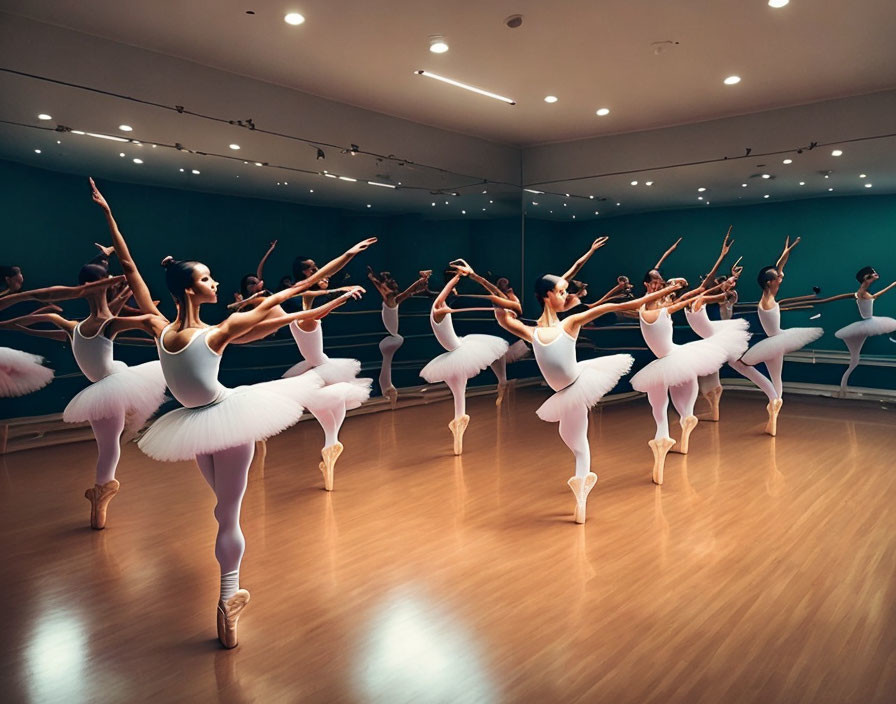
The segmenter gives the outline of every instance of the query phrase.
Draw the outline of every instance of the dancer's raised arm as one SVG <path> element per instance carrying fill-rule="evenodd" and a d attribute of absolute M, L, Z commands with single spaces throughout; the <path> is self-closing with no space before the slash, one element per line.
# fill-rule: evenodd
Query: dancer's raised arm
<path fill-rule="evenodd" d="M 323 278 L 330 278 L 341 269 L 358 254 L 364 251 L 377 241 L 377 237 L 371 237 L 359 242 L 344 253 L 326 264 L 304 280 L 297 282 L 290 288 L 267 297 L 267 301 L 287 291 L 293 292 L 270 306 L 276 305 L 299 293 L 304 292 Z"/>
<path fill-rule="evenodd" d="M 594 240 L 589 250 L 576 261 L 569 270 L 564 273 L 561 278 L 563 278 L 569 281 L 577 274 L 597 250 L 605 245 L 610 238 L 607 236 L 603 236 Z"/>
<path fill-rule="evenodd" d="M 260 261 L 257 267 L 256 274 L 256 278 L 263 281 L 263 270 L 266 262 L 276 246 L 278 241 L 274 240 L 270 245 L 268 249 Z"/>
<path fill-rule="evenodd" d="M 603 315 L 610 313 L 637 309 L 642 306 L 660 299 L 688 284 L 682 279 L 673 279 L 669 285 L 658 291 L 648 294 L 643 297 L 620 303 L 606 303 L 583 312 L 568 316 L 562 323 L 565 330 L 574 337 L 578 336 L 579 329 L 584 325 Z"/>
<path fill-rule="evenodd" d="M 494 284 L 478 274 L 473 269 L 464 259 L 456 259 L 449 264 L 459 275 L 468 277 L 485 288 L 490 294 L 484 297 L 503 309 L 512 311 L 518 315 L 522 314 L 521 306 L 518 301 L 509 296 Z"/>
<path fill-rule="evenodd" d="M 657 262 L 653 268 L 658 269 L 662 266 L 663 262 L 676 250 L 683 238 L 679 237 L 673 245 L 668 249 L 664 253 Z"/>
<path fill-rule="evenodd" d="M 722 262 L 729 253 L 734 241 L 730 239 L 730 233 L 733 226 L 730 226 L 724 238 L 720 254 L 714 265 L 703 280 L 703 284 L 713 281 Z"/>
<path fill-rule="evenodd" d="M 776 263 L 776 268 L 779 273 L 782 273 L 785 266 L 789 258 L 790 253 L 799 243 L 801 238 L 797 237 L 791 245 L 789 236 L 786 237 L 785 246 L 779 258 Z"/>
<path fill-rule="evenodd" d="M 890 284 L 876 293 L 870 294 L 872 299 L 876 299 L 889 291 L 895 287 L 896 287 L 896 280 Z"/>
<path fill-rule="evenodd" d="M 124 275 L 107 278 L 77 286 L 54 286 L 23 291 L 0 298 L 0 310 L 4 309 L 17 303 L 30 300 L 48 303 L 84 297 L 95 290 L 123 283 L 125 279 Z"/>

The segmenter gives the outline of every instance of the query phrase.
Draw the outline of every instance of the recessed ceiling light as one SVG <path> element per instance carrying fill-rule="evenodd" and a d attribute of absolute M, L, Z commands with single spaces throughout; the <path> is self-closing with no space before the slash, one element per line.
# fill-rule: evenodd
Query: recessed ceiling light
<path fill-rule="evenodd" d="M 639 185 L 637 180 L 633 180 L 630 185 L 635 186 Z"/>
<path fill-rule="evenodd" d="M 57 144 L 61 144 L 61 140 L 57 140 L 56 142 Z"/>
<path fill-rule="evenodd" d="M 233 150 L 238 150 L 240 149 L 240 145 L 236 144 L 231 144 L 230 143 L 229 148 Z"/>
<path fill-rule="evenodd" d="M 830 192 L 834 190 L 834 188 L 833 187 L 829 187 L 828 190 Z"/>
<path fill-rule="evenodd" d="M 313 189 L 309 189 L 309 193 L 313 193 L 314 191 Z"/>
<path fill-rule="evenodd" d="M 726 85 L 733 85 L 737 84 L 741 81 L 740 77 L 736 75 L 732 75 L 725 78 L 723 82 Z"/>
<path fill-rule="evenodd" d="M 200 171 L 196 169 L 193 169 L 191 174 L 198 175 L 200 174 Z"/>
<path fill-rule="evenodd" d="M 704 192 L 706 191 L 706 187 L 698 187 L 698 192 Z"/>
<path fill-rule="evenodd" d="M 118 155 L 121 157 L 125 157 L 127 155 L 123 152 L 122 152 Z"/>
<path fill-rule="evenodd" d="M 765 179 L 770 179 L 771 177 L 771 175 L 769 174 L 762 174 L 762 178 Z"/>
<path fill-rule="evenodd" d="M 462 210 L 462 212 L 461 210 L 462 214 L 466 214 L 466 210 Z"/>
<path fill-rule="evenodd" d="M 610 110 L 607 108 L 601 108 L 596 111 L 596 115 L 601 116 L 605 116 L 609 114 Z"/>
<path fill-rule="evenodd" d="M 432 201 L 431 206 L 435 207 L 433 206 L 436 206 L 436 204 L 437 203 L 433 202 Z"/>
<path fill-rule="evenodd" d="M 746 183 L 742 183 L 742 187 L 748 187 L 748 184 Z"/>
<path fill-rule="evenodd" d="M 765 194 L 763 197 L 763 198 L 768 199 L 770 197 L 769 194 Z"/>
<path fill-rule="evenodd" d="M 295 26 L 302 24 L 305 20 L 304 16 L 296 12 L 292 12 L 285 15 L 284 20 L 286 23 Z"/>
<path fill-rule="evenodd" d="M 805 182 L 804 181 L 800 181 L 799 184 L 800 186 L 804 186 L 805 184 Z"/>
<path fill-rule="evenodd" d="M 645 184 L 647 186 L 652 186 L 654 182 L 652 181 L 646 181 Z"/>
<path fill-rule="evenodd" d="M 430 50 L 432 53 L 441 54 L 446 52 L 449 50 L 449 46 L 443 37 L 435 36 L 430 38 Z"/>
<path fill-rule="evenodd" d="M 789 0 L 768 0 L 768 5 L 774 9 L 778 9 L 783 7 L 789 4 Z"/>
<path fill-rule="evenodd" d="M 595 216 L 596 215 L 599 215 L 599 211 L 594 211 Z"/>
<path fill-rule="evenodd" d="M 830 177 L 830 175 L 829 174 L 825 174 L 824 177 L 825 179 L 829 179 Z"/>
<path fill-rule="evenodd" d="M 51 120 L 52 116 L 48 114 L 44 113 L 42 113 L 37 115 L 38 119 L 43 120 Z"/>
<path fill-rule="evenodd" d="M 126 132 L 130 132 L 134 129 L 131 126 L 124 124 L 120 125 L 119 126 L 119 130 Z"/>
<path fill-rule="evenodd" d="M 371 204 L 367 204 L 366 206 L 367 208 L 371 208 L 372 206 Z"/>
<path fill-rule="evenodd" d="M 834 149 L 831 153 L 832 156 L 837 157 L 841 156 L 843 154 L 842 150 L 838 149 Z"/>
<path fill-rule="evenodd" d="M 871 188 L 872 186 L 872 184 L 871 183 L 867 183 L 863 185 L 867 188 Z"/>
<path fill-rule="evenodd" d="M 260 167 L 264 165 L 260 162 L 255 162 L 255 166 Z"/>
<path fill-rule="evenodd" d="M 43 152 L 39 149 L 34 149 L 34 151 L 36 154 L 40 154 Z"/>
<path fill-rule="evenodd" d="M 514 100 L 464 83 L 423 70 L 416 70 L 415 74 L 430 78 L 488 97 L 504 102 L 510 105 L 516 105 Z"/>
<path fill-rule="evenodd" d="M 782 163 L 786 165 L 786 164 L 790 164 L 792 163 L 792 159 L 788 158 L 786 159 L 784 159 Z"/>
<path fill-rule="evenodd" d="M 698 200 L 702 200 L 705 198 L 702 196 L 698 196 L 697 198 Z"/>
<path fill-rule="evenodd" d="M 142 164 L 143 162 L 143 160 L 138 158 L 134 158 L 133 161 L 133 163 L 138 164 Z"/>
<path fill-rule="evenodd" d="M 556 103 L 558 100 L 557 96 L 549 95 L 544 98 L 545 103 Z"/>
<path fill-rule="evenodd" d="M 152 144 L 152 148 L 157 148 L 158 145 L 154 143 Z"/>
<path fill-rule="evenodd" d="M 179 171 L 180 172 L 184 172 L 184 168 L 180 168 Z"/>
<path fill-rule="evenodd" d="M 616 206 L 621 206 L 621 204 L 622 203 L 618 202 L 617 201 Z"/>
<path fill-rule="evenodd" d="M 594 199 L 595 196 L 593 195 L 589 195 L 589 199 Z"/>
<path fill-rule="evenodd" d="M 866 178 L 866 173 L 865 175 L 864 173 L 859 175 L 859 178 L 863 178 L 862 179 Z"/>
<path fill-rule="evenodd" d="M 493 204 L 494 201 L 493 200 L 489 200 L 489 203 L 492 204 Z"/>

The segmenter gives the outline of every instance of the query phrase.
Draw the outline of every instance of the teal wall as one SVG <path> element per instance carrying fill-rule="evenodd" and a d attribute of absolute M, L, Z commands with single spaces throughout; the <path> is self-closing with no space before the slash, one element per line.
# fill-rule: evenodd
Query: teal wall
<path fill-rule="evenodd" d="M 741 301 L 757 301 L 760 291 L 755 281 L 759 268 L 776 262 L 787 235 L 803 237 L 786 267 L 780 297 L 804 295 L 815 285 L 822 287 L 822 297 L 856 290 L 855 271 L 866 265 L 874 266 L 881 275 L 881 287 L 896 279 L 896 195 L 812 199 L 738 207 L 698 208 L 615 217 L 588 223 L 561 223 L 526 217 L 526 312 L 535 314 L 535 303 L 529 291 L 534 278 L 544 272 L 559 273 L 575 260 L 597 235 L 608 234 L 611 242 L 597 252 L 581 276 L 593 285 L 593 295 L 610 288 L 619 274 L 629 275 L 640 296 L 642 275 L 680 235 L 685 239 L 663 267 L 665 276 L 683 276 L 694 282 L 712 266 L 728 226 L 733 225 L 734 246 L 728 264 L 743 255 L 744 274 L 739 285 Z M 855 302 L 847 299 L 809 310 L 784 313 L 783 326 L 821 326 L 826 334 L 811 347 L 815 349 L 845 351 L 845 346 L 832 333 L 859 318 Z M 787 363 L 784 380 L 837 384 L 845 367 L 840 365 Z M 855 370 L 850 385 L 896 389 L 896 369 L 867 366 Z M 896 356 L 896 345 L 883 335 L 867 340 L 863 355 Z M 605 333 L 596 340 L 601 346 L 638 345 L 639 336 L 622 331 Z M 874 314 L 896 318 L 896 290 L 877 300 Z M 682 313 L 679 334 L 681 340 L 691 339 Z M 754 331 L 761 332 L 755 314 L 749 316 Z M 822 318 L 808 320 L 819 312 Z"/>
<path fill-rule="evenodd" d="M 481 271 L 504 269 L 517 276 L 520 268 L 519 219 L 430 220 L 417 216 L 386 216 L 247 198 L 240 198 L 105 181 L 100 183 L 143 274 L 165 313 L 174 315 L 159 262 L 165 254 L 207 262 L 220 284 L 221 304 L 230 302 L 242 275 L 253 271 L 271 239 L 280 243 L 266 266 L 265 277 L 270 287 L 291 270 L 292 259 L 298 255 L 313 256 L 319 263 L 337 255 L 363 237 L 376 235 L 381 241 L 346 267 L 353 283 L 367 284 L 366 266 L 391 270 L 401 284 L 410 284 L 419 269 L 435 269 L 433 285 L 442 283 L 441 271 L 454 257 L 465 256 Z M 92 242 L 109 242 L 103 214 L 90 198 L 87 179 L 0 161 L 0 205 L 5 218 L 1 262 L 22 265 L 28 287 L 76 282 L 79 266 L 97 253 Z M 60 412 L 69 398 L 86 384 L 74 363 L 67 345 L 0 331 L 0 344 L 44 355 L 57 373 L 57 380 L 42 391 L 17 399 L 0 399 L 0 418 Z M 380 297 L 372 288 L 361 302 L 348 304 L 326 322 L 327 353 L 360 358 L 367 374 L 378 375 L 378 343 L 384 333 L 379 315 Z M 284 340 L 228 349 L 223 364 L 223 382 L 231 385 L 276 376 L 299 359 L 288 332 Z M 401 333 L 409 339 L 396 356 L 395 382 L 400 385 L 419 384 L 418 367 L 402 368 L 413 360 L 426 361 L 442 351 L 431 335 L 428 322 L 429 299 L 411 299 L 402 309 Z M 120 344 L 115 355 L 129 363 L 154 359 L 152 346 Z M 458 332 L 494 332 L 494 324 L 485 315 L 459 316 Z M 86 316 L 86 305 L 77 300 L 64 306 L 71 317 Z M 224 316 L 222 304 L 203 309 L 205 320 L 215 322 Z M 32 306 L 21 306 L 1 314 L 27 312 Z M 483 376 L 479 383 L 494 383 L 494 378 Z"/>

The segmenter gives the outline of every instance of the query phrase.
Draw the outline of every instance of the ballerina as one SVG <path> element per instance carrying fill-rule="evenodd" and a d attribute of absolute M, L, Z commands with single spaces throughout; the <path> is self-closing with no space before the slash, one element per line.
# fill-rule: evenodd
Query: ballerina
<path fill-rule="evenodd" d="M 672 300 L 655 299 L 638 310 L 640 328 L 645 341 L 657 358 L 634 375 L 631 381 L 632 387 L 647 394 L 656 424 L 655 438 L 647 442 L 654 456 L 653 481 L 660 486 L 663 482 L 664 466 L 667 454 L 677 443 L 669 436 L 668 413 L 669 397 L 679 415 L 682 432 L 678 452 L 686 455 L 689 450 L 689 438 L 698 423 L 694 408 L 699 388 L 697 378 L 716 372 L 731 356 L 739 357 L 747 347 L 749 336 L 745 330 L 729 326 L 716 330 L 712 337 L 679 345 L 674 342 L 672 314 L 686 307 L 693 298 L 715 289 L 706 289 L 706 282 L 712 280 L 718 267 L 731 248 L 727 234 L 719 258 L 704 283 Z M 668 284 L 659 272 L 661 263 L 678 245 L 680 238 L 663 256 L 654 268 L 645 273 L 644 284 L 648 294 Z M 678 283 L 687 284 L 682 278 Z"/>
<path fill-rule="evenodd" d="M 784 355 L 799 350 L 822 336 L 824 330 L 818 327 L 782 329 L 780 322 L 781 306 L 785 304 L 809 301 L 815 298 L 814 294 L 783 299 L 779 302 L 776 297 L 784 277 L 784 268 L 794 247 L 801 241 L 799 236 L 791 243 L 788 235 L 783 251 L 775 265 L 763 267 L 757 277 L 758 284 L 762 290 L 762 295 L 757 307 L 760 323 L 767 337 L 751 346 L 740 359 L 745 365 L 754 366 L 764 362 L 775 391 L 776 397 L 767 407 L 769 418 L 765 432 L 772 436 L 777 436 L 777 419 L 783 404 L 783 388 L 782 375 Z"/>
<path fill-rule="evenodd" d="M 240 283 L 239 291 L 234 294 L 235 303 L 228 306 L 228 308 L 240 308 L 239 304 L 245 301 L 254 299 L 267 293 L 265 289 L 263 275 L 264 266 L 275 248 L 278 241 L 274 240 L 269 246 L 259 263 L 254 274 L 247 274 L 242 277 Z"/>
<path fill-rule="evenodd" d="M 455 455 L 462 454 L 464 433 L 471 418 L 466 414 L 465 395 L 467 382 L 507 352 L 509 345 L 505 340 L 493 335 L 474 334 L 458 337 L 454 330 L 452 316 L 454 312 L 493 311 L 491 307 L 450 308 L 446 302 L 453 292 L 462 275 L 457 269 L 455 272 L 435 299 L 430 314 L 430 322 L 437 340 L 446 351 L 426 364 L 419 374 L 429 383 L 445 382 L 451 391 L 454 401 L 454 419 L 448 424 L 454 438 L 453 449 Z"/>
<path fill-rule="evenodd" d="M 583 361 L 576 361 L 576 342 L 582 326 L 606 314 L 633 309 L 667 295 L 681 287 L 677 282 L 640 298 L 618 303 L 595 304 L 583 312 L 570 314 L 561 321 L 559 315 L 569 307 L 568 281 L 563 277 L 547 274 L 535 281 L 535 296 L 544 309 L 535 326 L 526 324 L 513 315 L 499 315 L 499 321 L 505 329 L 532 345 L 537 364 L 548 385 L 556 392 L 537 409 L 536 413 L 543 421 L 559 423 L 559 435 L 575 456 L 575 474 L 567 481 L 576 499 L 574 521 L 581 524 L 585 522 L 587 497 L 597 481 L 597 475 L 591 471 L 591 454 L 588 439 L 588 411 L 629 372 L 634 360 L 630 354 L 618 354 L 598 357 Z M 623 291 L 627 286 L 620 282 L 613 290 L 617 293 Z"/>
<path fill-rule="evenodd" d="M 396 408 L 398 393 L 392 382 L 392 361 L 395 354 L 404 342 L 404 338 L 398 333 L 399 325 L 399 306 L 408 298 L 426 289 L 432 270 L 423 270 L 419 272 L 419 278 L 402 292 L 397 282 L 387 270 L 377 274 L 368 265 L 367 270 L 368 277 L 382 297 L 382 321 L 388 335 L 380 341 L 379 346 L 382 357 L 382 363 L 378 381 L 382 395 L 389 399 L 392 408 Z"/>
<path fill-rule="evenodd" d="M 91 179 L 92 198 L 104 211 L 118 259 L 143 315 L 143 329 L 156 340 L 162 369 L 171 393 L 185 406 L 160 417 L 137 444 L 148 456 L 165 461 L 195 459 L 203 476 L 216 495 L 215 517 L 219 525 L 214 551 L 221 570 L 221 590 L 216 617 L 219 642 L 227 649 L 238 645 L 237 623 L 250 598 L 249 592 L 239 586 L 239 570 L 246 543 L 239 525 L 240 510 L 256 440 L 273 436 L 298 421 L 303 411 L 302 403 L 309 391 L 323 383 L 315 373 L 230 389 L 223 386 L 217 378 L 222 352 L 230 342 L 250 332 L 269 334 L 294 320 L 322 317 L 355 295 L 349 291 L 319 309 L 270 318 L 271 309 L 345 265 L 349 260 L 375 242 L 375 238 L 364 240 L 305 280 L 284 291 L 267 297 L 250 311 L 233 314 L 217 325 L 207 326 L 199 319 L 201 305 L 217 301 L 217 285 L 207 267 L 199 262 L 164 258 L 166 284 L 179 309 L 173 322 L 157 309 L 108 204 Z"/>
<path fill-rule="evenodd" d="M 848 379 L 859 363 L 862 348 L 867 338 L 878 335 L 888 334 L 896 330 L 896 318 L 873 316 L 873 307 L 876 299 L 896 287 L 896 281 L 875 293 L 870 292 L 870 286 L 881 277 L 872 267 L 868 266 L 857 271 L 856 278 L 860 285 L 854 295 L 861 319 L 836 331 L 835 336 L 846 344 L 850 354 L 850 363 L 842 377 L 840 385 L 840 395 L 846 395 L 848 388 Z"/>
<path fill-rule="evenodd" d="M 325 385 L 309 394 L 306 400 L 306 407 L 318 421 L 325 433 L 325 444 L 321 451 L 322 461 L 318 465 L 323 475 L 325 491 L 333 491 L 335 463 L 345 449 L 338 436 L 348 410 L 357 408 L 369 398 L 373 379 L 367 378 L 358 378 L 362 364 L 356 359 L 330 358 L 323 351 L 322 322 L 316 318 L 290 322 L 289 329 L 304 360 L 290 368 L 283 376 L 287 378 L 300 375 L 312 370 L 323 379 Z M 356 300 L 365 290 L 359 287 L 351 286 L 328 290 L 329 280 L 326 276 L 317 282 L 313 288 L 302 294 L 302 306 L 304 311 L 312 311 L 315 298 L 349 292 Z"/>

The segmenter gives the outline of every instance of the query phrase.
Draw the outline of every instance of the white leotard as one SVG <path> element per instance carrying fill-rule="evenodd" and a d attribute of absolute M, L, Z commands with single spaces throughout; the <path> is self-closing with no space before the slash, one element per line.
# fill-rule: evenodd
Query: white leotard
<path fill-rule="evenodd" d="M 730 300 L 727 297 L 719 306 L 721 320 L 728 320 L 733 317 L 734 307 L 738 300 L 738 294 L 736 290 L 732 292 Z"/>
<path fill-rule="evenodd" d="M 857 295 L 856 300 L 860 315 L 862 319 L 869 319 L 873 317 L 874 298 L 862 298 Z"/>
<path fill-rule="evenodd" d="M 113 358 L 113 341 L 102 334 L 106 326 L 112 319 L 104 321 L 95 335 L 88 337 L 83 335 L 80 329 L 84 321 L 78 322 L 72 334 L 72 351 L 76 362 L 83 373 L 92 382 L 96 382 L 118 371 L 115 366 L 123 366 L 123 363 L 116 363 Z"/>
<path fill-rule="evenodd" d="M 689 308 L 685 308 L 685 312 L 686 318 L 691 328 L 702 338 L 707 338 L 712 337 L 715 331 L 709 318 L 705 304 L 697 311 L 693 311 Z"/>
<path fill-rule="evenodd" d="M 758 307 L 758 316 L 761 325 L 768 338 L 779 334 L 782 332 L 780 323 L 781 319 L 781 314 L 778 302 L 776 301 L 773 308 L 767 310 L 761 307 L 761 303 Z"/>
<path fill-rule="evenodd" d="M 639 322 L 643 338 L 650 349 L 657 358 L 662 358 L 669 354 L 675 347 L 673 340 L 673 325 L 671 317 L 666 308 L 661 308 L 657 319 L 652 323 L 647 322 L 643 316 L 644 309 L 639 309 Z"/>
<path fill-rule="evenodd" d="M 560 391 L 575 382 L 579 376 L 580 372 L 576 357 L 576 340 L 562 328 L 556 338 L 545 344 L 539 338 L 539 327 L 533 330 L 533 349 L 536 361 L 543 376 L 550 387 L 555 391 Z"/>
<path fill-rule="evenodd" d="M 398 305 L 391 307 L 384 302 L 382 303 L 382 318 L 384 326 L 390 335 L 397 336 L 398 334 L 399 324 Z"/>
<path fill-rule="evenodd" d="M 461 343 L 459 338 L 454 331 L 451 313 L 446 314 L 441 323 L 437 323 L 431 310 L 430 317 L 431 325 L 435 336 L 445 350 L 452 351 L 460 347 Z"/>
<path fill-rule="evenodd" d="M 318 366 L 330 360 L 324 352 L 323 347 L 322 326 L 320 321 L 316 321 L 315 329 L 309 332 L 302 329 L 296 320 L 289 324 L 290 331 L 299 349 L 300 353 L 307 362 L 314 366 Z"/>
<path fill-rule="evenodd" d="M 207 334 L 215 328 L 211 327 L 196 330 L 187 345 L 177 352 L 171 352 L 166 349 L 164 343 L 165 334 L 173 325 L 165 327 L 158 339 L 157 346 L 162 369 L 168 388 L 177 400 L 186 407 L 195 408 L 215 403 L 225 396 L 228 390 L 217 379 L 222 356 L 210 350 L 207 341 Z"/>

